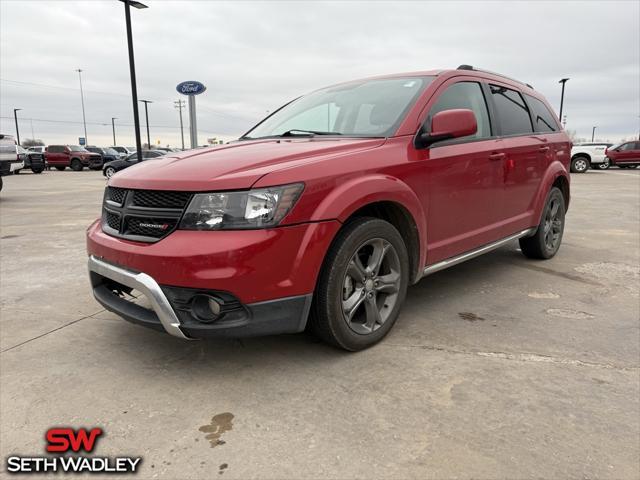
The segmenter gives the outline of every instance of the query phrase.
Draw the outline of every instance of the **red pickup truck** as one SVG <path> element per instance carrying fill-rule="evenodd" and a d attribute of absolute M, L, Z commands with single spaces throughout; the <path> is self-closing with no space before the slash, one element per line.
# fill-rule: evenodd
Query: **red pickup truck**
<path fill-rule="evenodd" d="M 86 232 L 90 275 L 94 296 L 103 306 L 130 321 L 185 339 L 215 336 L 234 337 L 298 332 L 308 328 L 333 345 L 352 351 L 363 349 L 382 339 L 397 320 L 408 286 L 426 276 L 519 239 L 523 255 L 541 260 L 553 257 L 560 247 L 569 199 L 569 169 L 571 143 L 545 99 L 529 85 L 464 65 L 457 69 L 392 75 L 339 84 L 300 97 L 271 114 L 234 143 L 205 149 L 169 154 L 152 162 L 142 162 L 112 177 L 106 187 L 101 217 Z M 149 298 L 149 308 L 128 300 L 124 294 L 135 290 Z"/>
<path fill-rule="evenodd" d="M 75 171 L 81 171 L 85 166 L 89 167 L 92 162 L 100 162 L 101 155 L 87 151 L 84 147 L 75 145 L 50 145 L 45 150 L 45 157 L 48 164 L 54 167 L 58 170 L 64 170 L 68 167 Z"/>

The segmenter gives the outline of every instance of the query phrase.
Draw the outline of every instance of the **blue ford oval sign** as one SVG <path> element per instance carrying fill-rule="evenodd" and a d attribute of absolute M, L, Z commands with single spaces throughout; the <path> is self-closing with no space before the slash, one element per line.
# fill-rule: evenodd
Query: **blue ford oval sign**
<path fill-rule="evenodd" d="M 197 81 L 185 81 L 177 85 L 176 90 L 180 93 L 188 96 L 197 95 L 203 93 L 206 89 L 205 85 Z"/>

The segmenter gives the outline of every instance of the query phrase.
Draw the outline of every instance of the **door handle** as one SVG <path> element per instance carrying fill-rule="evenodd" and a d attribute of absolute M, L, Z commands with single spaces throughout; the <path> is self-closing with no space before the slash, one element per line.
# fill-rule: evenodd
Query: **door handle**
<path fill-rule="evenodd" d="M 489 155 L 489 159 L 494 161 L 503 160 L 506 156 L 506 154 L 504 153 L 493 153 Z"/>
<path fill-rule="evenodd" d="M 547 146 L 543 146 L 539 148 L 540 153 L 541 152 L 545 152 L 549 151 L 549 147 Z"/>

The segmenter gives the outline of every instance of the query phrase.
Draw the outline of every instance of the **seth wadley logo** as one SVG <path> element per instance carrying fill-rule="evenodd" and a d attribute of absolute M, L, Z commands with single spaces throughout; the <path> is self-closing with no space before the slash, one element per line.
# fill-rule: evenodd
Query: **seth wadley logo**
<path fill-rule="evenodd" d="M 8 456 L 6 468 L 8 473 L 55 473 L 59 472 L 70 473 L 135 473 L 141 462 L 142 457 L 99 457 L 81 455 L 55 456 Z M 51 454 L 62 454 L 73 453 L 78 454 L 81 450 L 90 453 L 95 449 L 98 439 L 104 433 L 101 428 L 86 429 L 82 428 L 76 430 L 66 427 L 48 429 L 45 438 L 47 443 L 46 451 Z"/>

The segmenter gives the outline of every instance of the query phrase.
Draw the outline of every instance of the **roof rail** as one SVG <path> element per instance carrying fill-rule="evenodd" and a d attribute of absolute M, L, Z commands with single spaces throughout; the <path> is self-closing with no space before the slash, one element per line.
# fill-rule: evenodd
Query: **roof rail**
<path fill-rule="evenodd" d="M 467 70 L 480 72 L 494 75 L 505 78 L 512 81 L 525 85 L 530 88 L 533 89 L 532 85 L 515 79 L 502 74 L 486 70 L 478 69 L 471 65 L 463 64 L 457 67 L 457 70 Z"/>

